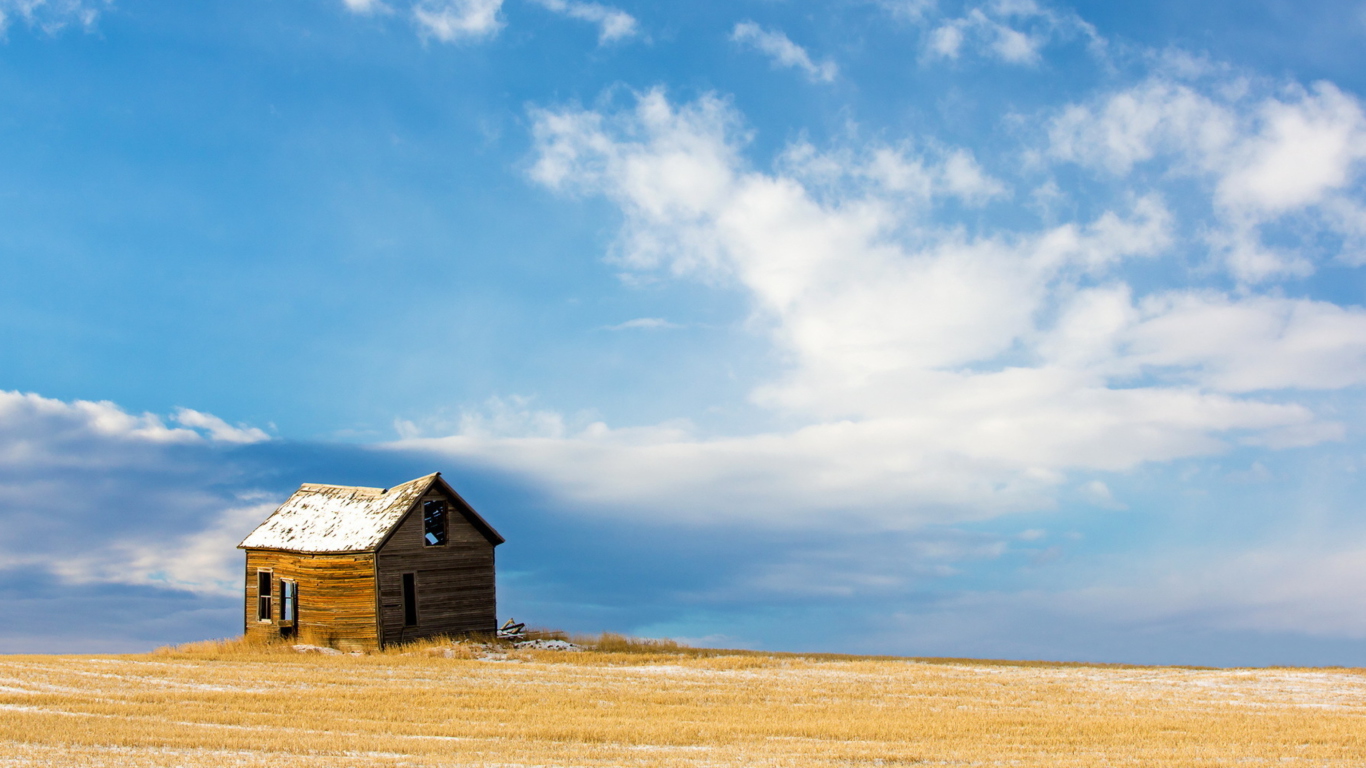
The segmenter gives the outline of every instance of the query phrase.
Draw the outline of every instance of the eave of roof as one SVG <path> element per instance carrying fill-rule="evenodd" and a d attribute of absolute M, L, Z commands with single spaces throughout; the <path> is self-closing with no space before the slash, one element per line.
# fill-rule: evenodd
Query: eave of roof
<path fill-rule="evenodd" d="M 269 517 L 237 546 L 242 549 L 261 549 L 304 553 L 337 554 L 375 551 L 438 478 L 439 472 L 386 489 L 315 484 L 304 484 Z"/>

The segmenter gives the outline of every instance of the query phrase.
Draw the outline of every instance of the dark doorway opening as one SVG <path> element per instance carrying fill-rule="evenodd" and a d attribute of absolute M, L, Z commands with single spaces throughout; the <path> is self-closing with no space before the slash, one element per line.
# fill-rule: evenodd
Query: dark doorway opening
<path fill-rule="evenodd" d="M 410 627 L 418 625 L 418 613 L 414 573 L 405 573 L 402 577 L 404 617 L 404 627 Z"/>

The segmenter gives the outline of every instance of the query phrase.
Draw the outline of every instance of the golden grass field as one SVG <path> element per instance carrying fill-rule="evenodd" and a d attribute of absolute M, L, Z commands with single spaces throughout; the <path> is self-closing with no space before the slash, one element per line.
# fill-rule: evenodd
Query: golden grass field
<path fill-rule="evenodd" d="M 1201 669 L 810 656 L 682 649 L 610 641 L 590 652 L 522 651 L 433 644 L 367 656 L 299 654 L 287 649 L 205 644 L 138 656 L 0 656 L 0 766 L 761 766 L 1001 765 L 1006 766 L 1366 766 L 1366 669 Z"/>

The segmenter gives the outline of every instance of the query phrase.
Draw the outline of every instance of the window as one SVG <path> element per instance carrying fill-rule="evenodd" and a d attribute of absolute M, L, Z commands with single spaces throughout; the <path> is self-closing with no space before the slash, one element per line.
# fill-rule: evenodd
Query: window
<path fill-rule="evenodd" d="M 423 506 L 424 516 L 424 542 L 426 546 L 432 546 L 445 545 L 447 538 L 447 528 L 446 521 L 447 515 L 446 502 L 442 500 L 425 501 Z"/>
<path fill-rule="evenodd" d="M 404 627 L 416 626 L 418 622 L 415 582 L 415 573 L 405 573 L 402 577 L 404 620 Z"/>
<path fill-rule="evenodd" d="M 292 622 L 296 621 L 297 604 L 297 582 L 282 579 L 280 583 L 280 594 L 281 600 L 280 611 L 281 613 L 280 618 L 281 622 Z"/>
<path fill-rule="evenodd" d="M 272 572 L 268 570 L 258 570 L 258 621 L 268 622 L 272 620 Z"/>

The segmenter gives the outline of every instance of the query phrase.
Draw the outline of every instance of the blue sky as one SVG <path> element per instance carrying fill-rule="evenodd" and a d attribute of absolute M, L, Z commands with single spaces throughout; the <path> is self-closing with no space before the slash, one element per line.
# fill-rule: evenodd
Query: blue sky
<path fill-rule="evenodd" d="M 500 615 L 575 631 L 668 635 L 699 644 L 777 649 L 1201 664 L 1366 664 L 1366 409 L 1366 66 L 1366 5 L 1357 2 L 1061 3 L 931 0 L 650 4 L 539 0 L 320 0 L 171 3 L 148 0 L 0 0 L 0 571 L 0 600 L 18 621 L 0 629 L 0 651 L 127 651 L 240 631 L 238 541 L 302 481 L 386 486 L 439 469 L 509 538 L 499 552 Z"/>

